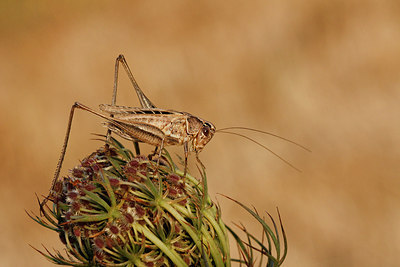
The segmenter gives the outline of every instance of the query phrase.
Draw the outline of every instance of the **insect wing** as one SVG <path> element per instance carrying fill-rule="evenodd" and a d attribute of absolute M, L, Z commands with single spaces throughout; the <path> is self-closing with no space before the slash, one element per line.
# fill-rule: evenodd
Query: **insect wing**
<path fill-rule="evenodd" d="M 129 140 L 137 140 L 154 145 L 160 145 L 163 138 L 164 140 L 164 145 L 178 145 L 188 141 L 189 136 L 186 130 L 187 130 L 186 123 L 187 125 L 188 114 L 169 110 L 157 109 L 145 109 L 132 107 L 105 105 L 100 105 L 100 109 L 103 111 L 113 115 L 113 116 L 106 125 L 113 131 L 119 135 Z"/>

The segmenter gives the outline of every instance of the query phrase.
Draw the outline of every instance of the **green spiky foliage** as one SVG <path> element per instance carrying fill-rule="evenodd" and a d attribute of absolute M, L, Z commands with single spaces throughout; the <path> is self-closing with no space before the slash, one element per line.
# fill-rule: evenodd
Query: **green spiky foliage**
<path fill-rule="evenodd" d="M 246 266 L 259 266 L 274 267 L 281 266 L 286 258 L 287 254 L 287 240 L 285 231 L 283 227 L 281 218 L 278 210 L 279 223 L 280 227 L 278 227 L 271 214 L 267 213 L 268 216 L 273 225 L 272 229 L 266 222 L 265 218 L 260 216 L 260 215 L 255 208 L 253 210 L 238 201 L 226 196 L 225 197 L 233 201 L 248 212 L 262 226 L 261 240 L 253 234 L 249 233 L 245 226 L 242 224 L 239 225 L 235 224 L 243 233 L 245 240 L 244 240 L 231 228 L 227 226 L 227 228 L 235 240 L 239 254 L 240 259 L 232 259 L 232 262 L 236 262 Z M 281 241 L 279 232 L 281 232 L 284 241 Z M 263 266 L 265 258 L 267 261 Z"/>
<path fill-rule="evenodd" d="M 106 145 L 82 160 L 80 165 L 72 169 L 70 175 L 64 178 L 56 184 L 56 193 L 51 200 L 52 205 L 47 205 L 41 209 L 42 216 L 28 215 L 41 225 L 58 233 L 61 240 L 66 245 L 66 255 L 58 251 L 37 251 L 54 264 L 72 266 L 230 266 L 232 262 L 247 266 L 259 266 L 276 267 L 281 265 L 286 257 L 287 249 L 286 237 L 279 215 L 279 228 L 272 217 L 268 214 L 272 222 L 271 228 L 258 213 L 239 202 L 227 197 L 249 212 L 262 226 L 261 239 L 248 232 L 245 226 L 237 225 L 244 239 L 230 227 L 226 227 L 222 221 L 219 207 L 210 200 L 207 189 L 207 181 L 204 169 L 201 175 L 201 182 L 189 174 L 183 177 L 183 172 L 177 168 L 166 149 L 160 159 L 135 155 L 112 137 Z M 227 231 L 234 237 L 239 253 L 239 259 L 230 259 Z M 283 237 L 283 243 L 280 238 L 279 229 Z"/>
<path fill-rule="evenodd" d="M 230 266 L 229 247 L 226 229 L 221 219 L 219 207 L 209 199 L 205 175 L 202 183 L 188 174 L 184 178 L 182 171 L 177 168 L 168 153 L 164 150 L 162 158 L 152 160 L 147 157 L 136 156 L 113 138 L 109 143 L 83 160 L 80 165 L 74 168 L 69 176 L 63 178 L 56 186 L 59 191 L 52 200 L 53 206 L 42 209 L 43 217 L 32 216 L 38 223 L 58 233 L 66 248 L 67 256 L 63 256 L 60 252 L 41 252 L 47 259 L 56 264 L 74 266 Z"/>

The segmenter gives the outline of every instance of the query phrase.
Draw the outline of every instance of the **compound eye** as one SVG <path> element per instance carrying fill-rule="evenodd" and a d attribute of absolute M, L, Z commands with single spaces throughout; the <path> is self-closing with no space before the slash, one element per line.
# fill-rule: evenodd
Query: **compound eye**
<path fill-rule="evenodd" d="M 210 131 L 210 127 L 208 126 L 203 126 L 202 131 L 203 135 L 208 136 Z"/>

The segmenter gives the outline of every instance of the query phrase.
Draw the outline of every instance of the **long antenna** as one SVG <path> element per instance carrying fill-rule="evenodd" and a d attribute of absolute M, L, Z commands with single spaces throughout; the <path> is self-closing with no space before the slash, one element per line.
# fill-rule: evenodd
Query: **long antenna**
<path fill-rule="evenodd" d="M 286 160 L 278 154 L 273 151 L 269 148 L 255 140 L 249 137 L 238 133 L 226 131 L 221 129 L 217 132 L 223 133 L 235 135 L 242 137 L 262 147 L 277 157 L 285 163 L 291 167 L 299 172 L 303 172 L 301 170 L 297 168 L 288 161 Z"/>
<path fill-rule="evenodd" d="M 296 142 L 286 138 L 280 136 L 269 132 L 251 128 L 245 127 L 234 126 L 232 127 L 228 127 L 219 129 L 218 128 L 216 132 L 229 130 L 233 129 L 237 129 L 244 130 L 252 131 L 268 135 L 273 136 L 282 140 L 286 141 L 295 145 L 309 152 L 311 152 L 311 150 Z"/>

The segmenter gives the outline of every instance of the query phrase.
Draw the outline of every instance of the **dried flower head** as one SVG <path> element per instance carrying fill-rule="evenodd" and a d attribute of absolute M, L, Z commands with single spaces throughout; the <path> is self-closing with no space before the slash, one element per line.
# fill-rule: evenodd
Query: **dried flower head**
<path fill-rule="evenodd" d="M 87 266 L 172 266 L 203 265 L 205 258 L 210 266 L 225 266 L 230 264 L 227 234 L 217 206 L 211 201 L 203 184 L 188 174 L 184 179 L 182 171 L 178 170 L 167 153 L 163 153 L 163 159 L 157 167 L 156 160 L 141 156 L 135 156 L 114 138 L 109 144 L 93 153 L 82 161 L 80 165 L 73 168 L 69 176 L 63 178 L 57 194 L 53 199 L 53 209 L 45 209 L 44 214 L 48 221 L 40 220 L 40 223 L 58 232 L 67 246 L 68 257 L 64 257 L 59 253 L 46 255 L 48 259 L 57 264 Z"/>
<path fill-rule="evenodd" d="M 252 215 L 262 226 L 262 239 L 258 240 L 255 236 L 249 233 L 243 225 L 237 225 L 245 235 L 244 241 L 230 227 L 226 227 L 222 221 L 219 208 L 211 201 L 208 195 L 206 175 L 203 171 L 202 183 L 187 173 L 185 178 L 182 172 L 175 165 L 166 150 L 159 161 L 142 156 L 136 156 L 115 139 L 111 138 L 107 145 L 88 156 L 54 187 L 57 193 L 52 197 L 53 208 L 46 206 L 42 211 L 44 217 L 29 215 L 38 223 L 59 233 L 60 239 L 66 247 L 67 258 L 57 251 L 55 253 L 38 251 L 53 263 L 61 265 L 82 266 L 230 266 L 231 262 L 238 262 L 247 266 L 253 266 L 258 260 L 261 267 L 263 263 L 263 258 L 267 257 L 266 266 L 280 266 L 286 257 L 287 249 L 286 236 L 279 217 L 283 239 L 283 250 L 281 251 L 278 229 L 272 217 L 268 214 L 273 224 L 273 228 L 269 227 L 263 218 L 254 210 L 233 199 L 239 205 Z M 227 230 L 232 234 L 239 250 L 240 259 L 230 259 Z"/>

